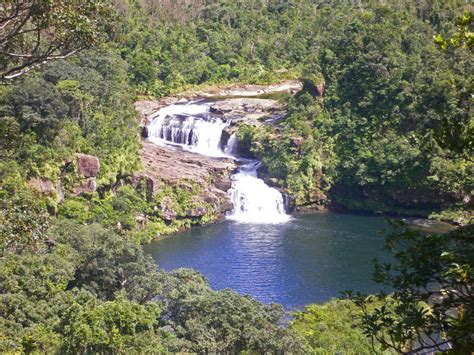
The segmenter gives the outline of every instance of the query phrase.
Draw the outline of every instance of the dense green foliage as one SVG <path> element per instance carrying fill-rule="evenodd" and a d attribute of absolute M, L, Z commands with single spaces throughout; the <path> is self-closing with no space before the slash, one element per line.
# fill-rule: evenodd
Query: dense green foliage
<path fill-rule="evenodd" d="M 462 353 L 471 353 L 474 348 L 474 339 L 473 335 L 474 323 L 473 283 L 474 273 L 474 226 L 470 225 L 445 235 L 424 234 L 409 230 L 396 230 L 387 239 L 387 247 L 395 257 L 396 263 L 385 263 L 375 262 L 374 279 L 379 283 L 387 286 L 394 291 L 389 295 L 384 292 L 367 297 L 359 294 L 353 298 L 360 311 L 358 316 L 365 334 L 377 340 L 384 349 L 391 348 L 398 352 L 413 351 L 435 351 L 452 348 Z"/>
<path fill-rule="evenodd" d="M 460 16 L 456 21 L 457 30 L 450 38 L 446 38 L 441 34 L 437 34 L 434 39 L 436 44 L 442 49 L 445 50 L 451 47 L 457 48 L 462 47 L 466 49 L 472 49 L 474 46 L 474 33 L 471 31 L 474 20 L 474 16 L 472 12 L 465 10 L 463 16 Z"/>
<path fill-rule="evenodd" d="M 55 181 L 59 176 L 66 160 L 71 160 L 75 153 L 83 153 L 97 155 L 101 160 L 101 167 L 98 179 L 98 185 L 114 184 L 120 176 L 133 173 L 139 165 L 137 152 L 139 146 L 137 135 L 136 115 L 133 108 L 133 103 L 127 82 L 126 65 L 110 51 L 105 50 L 93 52 L 85 52 L 72 60 L 54 62 L 41 72 L 3 88 L 0 97 L 0 113 L 2 117 L 2 132 L 12 137 L 6 142 L 12 146 L 2 148 L 2 155 L 21 164 L 24 176 L 35 176 Z"/>
<path fill-rule="evenodd" d="M 252 350 L 257 351 L 298 351 L 302 346 L 292 333 L 279 325 L 284 313 L 279 305 L 263 305 L 247 296 L 241 296 L 230 290 L 213 291 L 201 275 L 191 270 L 178 270 L 170 274 L 157 270 L 155 262 L 135 243 L 97 225 L 83 226 L 67 221 L 55 222 L 49 230 L 37 227 L 36 232 L 44 238 L 42 242 L 32 241 L 13 251 L 2 252 L 0 267 L 0 351 L 40 351 L 66 353 L 107 352 L 117 353 L 175 351 L 211 352 Z M 3 239 L 9 229 L 0 231 Z M 33 218 L 36 211 L 28 211 Z"/>
<path fill-rule="evenodd" d="M 314 304 L 306 306 L 304 311 L 297 312 L 294 319 L 289 327 L 302 336 L 311 354 L 373 354 L 374 350 L 370 341 L 363 333 L 354 320 L 362 313 L 351 301 L 335 299 L 321 305 Z M 376 351 L 381 351 L 378 347 Z"/>
<path fill-rule="evenodd" d="M 469 104 L 471 85 L 467 74 L 472 71 L 472 54 L 468 51 L 441 54 L 429 38 L 440 23 L 426 24 L 415 18 L 401 18 L 398 13 L 385 10 L 365 15 L 364 22 L 358 19 L 348 25 L 347 30 L 357 34 L 350 37 L 344 32 L 325 48 L 325 56 L 322 60 L 322 70 L 328 86 L 325 104 L 333 114 L 336 132 L 347 144 L 336 144 L 339 157 L 346 157 L 340 167 L 341 183 L 350 186 L 362 186 L 369 195 L 371 189 L 383 186 L 384 190 L 396 192 L 408 186 L 426 196 L 434 194 L 439 202 L 450 197 L 457 201 L 470 194 L 473 188 L 472 174 L 473 164 L 473 130 Z M 450 175 L 449 171 L 457 171 L 457 176 Z"/>
<path fill-rule="evenodd" d="M 132 81 L 140 87 L 143 92 L 159 96 L 167 95 L 192 85 L 215 84 L 240 81 L 251 82 L 270 82 L 281 77 L 293 77 L 298 74 L 294 67 L 304 60 L 307 53 L 310 36 L 306 28 L 315 12 L 314 5 L 309 1 L 242 1 L 238 2 L 232 1 L 195 1 L 184 3 L 169 1 L 156 2 L 140 1 L 131 4 L 122 0 L 121 8 L 126 21 L 113 38 L 120 42 L 122 57 L 129 61 Z"/>

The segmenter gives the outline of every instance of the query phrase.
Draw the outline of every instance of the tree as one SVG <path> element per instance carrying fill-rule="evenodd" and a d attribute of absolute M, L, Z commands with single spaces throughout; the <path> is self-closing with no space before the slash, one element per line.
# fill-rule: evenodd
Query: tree
<path fill-rule="evenodd" d="M 73 354 L 84 353 L 164 353 L 160 340 L 158 326 L 159 309 L 155 303 L 149 302 L 141 304 L 131 301 L 122 296 L 113 301 L 101 302 L 86 292 L 80 291 L 72 293 L 73 297 L 69 305 L 65 307 L 65 311 L 58 328 L 62 342 L 60 352 Z"/>
<path fill-rule="evenodd" d="M 462 16 L 456 19 L 455 23 L 456 27 L 456 31 L 451 37 L 446 39 L 442 34 L 437 34 L 434 38 L 435 43 L 443 50 L 445 50 L 451 47 L 453 48 L 457 48 L 461 47 L 470 50 L 474 49 L 474 33 L 471 31 L 474 26 L 474 13 L 466 10 Z"/>
<path fill-rule="evenodd" d="M 364 335 L 358 324 L 354 324 L 354 319 L 360 314 L 360 310 L 349 300 L 334 299 L 323 304 L 311 304 L 306 306 L 304 310 L 296 312 L 294 320 L 290 324 L 290 328 L 303 338 L 306 346 L 310 349 L 312 354 L 341 354 L 345 353 L 356 354 L 374 354 L 370 340 Z"/>
<path fill-rule="evenodd" d="M 303 353 L 302 345 L 292 332 L 280 326 L 284 313 L 281 306 L 275 304 L 265 305 L 248 296 L 243 296 L 231 290 L 213 291 L 209 286 L 206 279 L 196 271 L 188 269 L 179 269 L 165 275 L 163 282 L 163 292 L 156 297 L 162 311 L 162 323 L 172 329 L 178 340 L 169 345 L 171 352 L 222 353 L 238 353 L 246 351 L 261 353 L 283 353 L 288 352 Z"/>
<path fill-rule="evenodd" d="M 391 294 L 383 292 L 367 297 L 361 294 L 353 295 L 353 300 L 363 313 L 360 317 L 364 333 L 377 341 L 386 349 L 394 349 L 398 352 L 407 353 L 415 353 L 421 351 L 440 351 L 450 349 L 468 354 L 474 350 L 474 225 L 470 225 L 447 234 L 441 235 L 433 234 L 425 235 L 417 231 L 405 229 L 397 230 L 387 238 L 387 247 L 393 254 L 395 260 L 394 264 L 375 262 L 374 280 L 393 290 Z M 370 309 L 377 302 L 381 303 Z"/>
<path fill-rule="evenodd" d="M 120 291 L 130 299 L 142 303 L 149 301 L 159 293 L 161 279 L 154 262 L 151 257 L 145 254 L 140 246 L 129 240 L 97 225 L 83 226 L 67 221 L 59 222 L 50 230 L 50 234 L 60 243 L 72 247 L 73 252 L 71 257 L 75 262 L 75 268 L 74 279 L 68 283 L 67 289 L 79 288 L 87 290 L 102 300 L 114 300 Z"/>
<path fill-rule="evenodd" d="M 48 239 L 46 232 L 49 226 L 48 214 L 39 206 L 34 201 L 28 194 L 18 193 L 10 199 L 6 198 L 0 198 L 0 203 L 3 207 L 0 207 L 0 256 L 6 252 L 11 251 L 20 251 L 26 249 L 36 249 Z M 0 181 L 4 180 L 0 176 Z"/>
<path fill-rule="evenodd" d="M 43 64 L 52 60 L 66 58 L 83 49 L 94 45 L 100 38 L 100 28 L 105 16 L 107 8 L 104 1 L 81 0 L 5 0 L 0 5 L 0 82 L 4 82 L 22 75 Z"/>

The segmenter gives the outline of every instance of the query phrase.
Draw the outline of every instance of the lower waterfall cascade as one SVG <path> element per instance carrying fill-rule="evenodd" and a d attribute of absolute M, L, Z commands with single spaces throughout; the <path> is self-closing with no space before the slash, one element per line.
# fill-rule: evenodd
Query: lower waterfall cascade
<path fill-rule="evenodd" d="M 234 205 L 234 210 L 226 218 L 239 222 L 246 223 L 263 223 L 274 224 L 287 222 L 290 217 L 286 213 L 284 200 L 282 195 L 277 189 L 270 187 L 261 179 L 257 178 L 257 170 L 260 165 L 259 161 L 250 161 L 240 167 L 237 173 L 232 176 L 232 186 L 228 193 Z"/>
<path fill-rule="evenodd" d="M 239 141 L 235 133 L 230 136 L 223 150 L 221 142 L 224 129 L 230 125 L 231 121 L 222 119 L 210 113 L 210 107 L 212 103 L 195 101 L 187 104 L 172 104 L 161 109 L 156 113 L 148 127 L 149 140 L 155 144 L 177 146 L 187 150 L 211 157 L 228 157 L 236 160 L 240 166 L 235 174 L 231 177 L 232 183 L 231 187 L 227 192 L 234 205 L 234 210 L 225 217 L 240 223 L 252 223 L 273 224 L 286 222 L 291 218 L 286 214 L 284 200 L 282 195 L 277 189 L 270 187 L 261 179 L 257 178 L 257 171 L 261 164 L 259 161 L 240 158 L 234 155 Z"/>

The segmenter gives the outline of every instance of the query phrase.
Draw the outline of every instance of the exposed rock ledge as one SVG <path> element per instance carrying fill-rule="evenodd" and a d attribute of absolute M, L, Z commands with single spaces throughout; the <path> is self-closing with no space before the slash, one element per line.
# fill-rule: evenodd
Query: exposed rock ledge
<path fill-rule="evenodd" d="M 222 100 L 214 105 L 215 112 L 227 116 L 244 113 L 247 119 L 256 119 L 271 112 L 274 112 L 281 108 L 279 101 L 268 99 L 258 99 L 259 96 L 285 92 L 293 94 L 299 91 L 304 87 L 302 81 L 293 80 L 271 85 L 246 85 L 238 84 L 201 90 L 197 91 L 187 91 L 173 97 L 167 97 L 156 100 L 140 100 L 135 103 L 135 107 L 140 113 L 140 126 L 142 130 L 142 137 L 147 138 L 147 127 L 156 112 L 160 109 L 166 106 L 178 103 L 183 103 L 200 98 L 211 98 L 220 99 Z M 227 104 L 227 108 L 223 107 Z"/>
<path fill-rule="evenodd" d="M 211 112 L 222 116 L 226 118 L 231 118 L 238 119 L 238 118 L 251 116 L 255 119 L 268 114 L 282 110 L 282 104 L 276 100 L 269 99 L 247 98 L 232 98 L 223 100 L 217 101 L 209 108 Z"/>
<path fill-rule="evenodd" d="M 287 92 L 293 94 L 299 91 L 303 88 L 303 83 L 298 80 L 291 80 L 271 85 L 252 85 L 238 84 L 221 87 L 185 92 L 179 95 L 181 97 L 203 97 L 207 98 L 212 97 L 224 97 L 228 98 L 233 97 L 254 97 L 271 94 Z"/>
<path fill-rule="evenodd" d="M 232 210 L 233 206 L 226 192 L 231 187 L 230 175 L 235 170 L 236 166 L 233 160 L 222 158 L 212 158 L 186 151 L 159 146 L 144 140 L 142 144 L 141 157 L 144 169 L 143 171 L 135 176 L 135 179 L 146 178 L 151 191 L 155 196 L 159 191 L 161 187 L 168 186 L 179 186 L 188 189 L 193 189 L 193 184 L 199 186 L 198 190 L 193 198 L 196 205 L 210 205 L 212 208 L 212 214 L 218 217 L 222 215 L 227 211 Z M 188 213 L 190 217 L 198 217 L 205 214 L 210 211 L 203 210 L 197 211 L 193 210 Z"/>

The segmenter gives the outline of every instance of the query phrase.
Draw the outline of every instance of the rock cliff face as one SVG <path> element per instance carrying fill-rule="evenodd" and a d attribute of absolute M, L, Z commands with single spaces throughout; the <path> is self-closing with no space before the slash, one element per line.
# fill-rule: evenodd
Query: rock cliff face
<path fill-rule="evenodd" d="M 39 192 L 44 193 L 50 193 L 54 192 L 54 186 L 52 182 L 48 180 L 35 178 L 29 179 L 29 183 L 30 187 Z"/>
<path fill-rule="evenodd" d="M 78 154 L 76 158 L 76 172 L 78 176 L 82 178 L 78 186 L 73 188 L 73 193 L 77 195 L 84 193 L 92 193 L 96 191 L 97 187 L 96 178 L 99 172 L 100 168 L 100 162 L 98 158 L 94 156 L 90 155 L 82 154 Z"/>
<path fill-rule="evenodd" d="M 99 171 L 100 167 L 100 163 L 98 158 L 94 156 L 90 155 L 82 154 L 78 154 L 77 157 L 77 173 L 87 178 L 96 177 Z"/>
<path fill-rule="evenodd" d="M 186 212 L 187 217 L 194 218 L 210 214 L 219 219 L 228 211 L 232 210 L 233 206 L 226 192 L 231 186 L 230 176 L 237 167 L 232 159 L 214 158 L 206 157 L 201 155 L 177 149 L 158 146 L 145 140 L 142 143 L 141 157 L 143 165 L 143 171 L 138 173 L 134 176 L 135 183 L 145 180 L 153 196 L 157 196 L 161 190 L 167 186 L 178 187 L 190 191 L 193 195 L 193 204 Z M 170 220 L 176 216 L 176 212 L 164 200 L 159 202 L 163 210 L 162 215 Z"/>
<path fill-rule="evenodd" d="M 69 166 L 75 166 L 75 169 L 69 172 L 70 176 L 69 180 L 72 182 L 67 190 L 63 191 L 62 177 L 63 173 L 61 172 L 57 180 L 56 184 L 49 180 L 37 178 L 30 179 L 29 184 L 31 188 L 44 194 L 49 194 L 56 195 L 58 202 L 63 202 L 66 194 L 71 193 L 74 195 L 80 195 L 84 193 L 94 193 L 97 189 L 97 185 L 96 178 L 100 169 L 100 161 L 96 156 L 83 154 L 77 154 L 75 158 L 75 165 L 72 159 L 65 161 L 62 170 L 67 170 Z"/>

